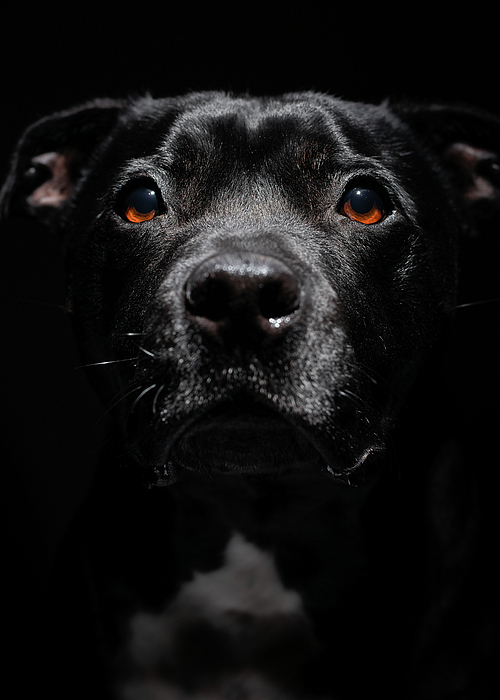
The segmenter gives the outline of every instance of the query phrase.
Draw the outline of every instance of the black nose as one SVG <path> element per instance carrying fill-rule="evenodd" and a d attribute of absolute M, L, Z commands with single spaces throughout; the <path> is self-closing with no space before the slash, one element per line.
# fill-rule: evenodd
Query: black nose
<path fill-rule="evenodd" d="M 278 340 L 298 320 L 301 294 L 301 286 L 297 277 L 286 264 L 270 256 L 248 253 L 233 252 L 213 256 L 201 263 L 191 274 L 185 287 L 185 302 L 188 315 L 205 333 L 227 347 L 242 346 L 255 348 L 260 345 Z"/>

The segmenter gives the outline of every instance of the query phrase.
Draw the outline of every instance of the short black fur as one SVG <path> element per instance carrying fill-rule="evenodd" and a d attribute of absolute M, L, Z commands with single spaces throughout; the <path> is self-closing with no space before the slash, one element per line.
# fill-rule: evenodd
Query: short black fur
<path fill-rule="evenodd" d="M 439 427 L 437 361 L 456 315 L 460 248 L 491 225 L 500 207 L 499 173 L 500 123 L 495 117 L 467 108 L 398 104 L 366 105 L 308 92 L 273 98 L 234 97 L 221 93 L 199 93 L 171 99 L 100 100 L 39 121 L 21 139 L 1 200 L 1 214 L 27 214 L 58 231 L 64 240 L 68 277 L 68 304 L 89 376 L 113 417 L 115 437 L 79 526 L 98 610 L 99 644 L 77 627 L 76 638 L 85 640 L 81 663 L 64 659 L 60 693 L 115 694 L 121 698 L 233 698 L 359 698 L 373 692 L 389 698 L 463 698 L 490 697 L 494 684 L 486 669 L 493 655 L 490 613 L 475 609 L 468 585 L 476 563 L 474 473 L 455 434 Z M 385 211 L 378 221 L 368 224 L 345 213 L 344 194 L 357 186 L 374 190 Z M 123 202 L 138 187 L 152 188 L 160 205 L 150 221 L 130 221 Z M 440 517 L 454 519 L 455 508 L 468 515 L 456 519 L 461 565 L 446 569 L 455 534 L 441 536 Z M 467 646 L 453 638 L 462 620 L 472 641 Z M 426 571 L 430 546 L 432 571 L 446 571 L 437 582 Z M 93 655 L 100 643 L 104 650 L 98 662 Z"/>

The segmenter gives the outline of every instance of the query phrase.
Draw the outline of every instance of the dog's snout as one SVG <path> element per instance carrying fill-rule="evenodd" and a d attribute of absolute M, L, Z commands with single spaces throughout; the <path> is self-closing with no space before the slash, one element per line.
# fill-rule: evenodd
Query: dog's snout
<path fill-rule="evenodd" d="M 286 264 L 273 257 L 257 254 L 233 252 L 214 256 L 204 261 L 192 272 L 185 289 L 186 310 L 191 319 L 208 334 L 227 344 L 260 342 L 265 338 L 277 338 L 297 320 L 301 295 L 301 285 L 297 276 Z"/>

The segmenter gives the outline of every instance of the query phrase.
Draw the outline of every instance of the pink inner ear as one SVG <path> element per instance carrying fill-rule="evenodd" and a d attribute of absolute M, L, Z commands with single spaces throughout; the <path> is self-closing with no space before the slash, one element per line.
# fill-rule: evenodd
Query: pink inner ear
<path fill-rule="evenodd" d="M 446 159 L 460 170 L 463 177 L 464 190 L 463 194 L 465 199 L 470 203 L 480 200 L 490 199 L 495 196 L 495 189 L 491 183 L 485 178 L 478 174 L 478 169 L 483 162 L 489 161 L 495 158 L 495 154 L 491 152 L 476 148 L 464 143 L 455 143 L 448 148 L 445 154 Z"/>
<path fill-rule="evenodd" d="M 33 191 L 27 201 L 34 207 L 46 206 L 53 207 L 59 207 L 69 197 L 73 190 L 73 185 L 70 180 L 69 169 L 73 154 L 70 151 L 61 153 L 51 152 L 41 154 L 32 159 L 33 164 L 39 164 L 48 168 L 51 172 L 51 177 Z"/>

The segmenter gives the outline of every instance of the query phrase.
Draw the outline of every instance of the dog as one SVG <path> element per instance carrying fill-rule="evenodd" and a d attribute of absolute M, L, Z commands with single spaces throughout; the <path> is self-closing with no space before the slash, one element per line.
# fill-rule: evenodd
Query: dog
<path fill-rule="evenodd" d="M 442 385 L 466 257 L 462 255 L 493 229 L 500 207 L 500 120 L 477 109 L 386 100 L 380 105 L 357 103 L 311 92 L 261 98 L 203 91 L 175 98 L 100 99 L 37 121 L 22 137 L 1 195 L 1 216 L 29 216 L 61 235 L 67 270 L 67 308 L 91 382 L 106 406 L 113 425 L 94 487 L 76 523 L 70 550 L 82 572 L 56 588 L 67 604 L 51 685 L 66 696 L 118 697 L 124 700 L 359 698 L 378 692 L 389 698 L 487 698 L 493 691 L 493 620 L 485 564 L 476 473 Z M 470 585 L 481 580 L 480 597 Z"/>

